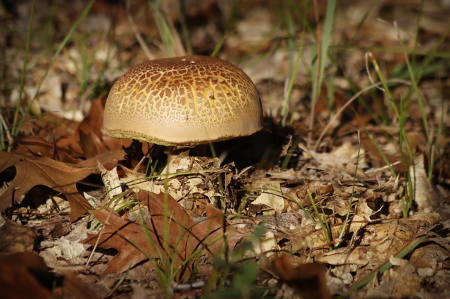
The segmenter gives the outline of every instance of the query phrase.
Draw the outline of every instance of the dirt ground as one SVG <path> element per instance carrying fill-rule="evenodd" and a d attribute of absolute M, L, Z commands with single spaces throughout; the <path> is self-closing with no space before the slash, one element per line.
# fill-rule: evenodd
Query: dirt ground
<path fill-rule="evenodd" d="M 1 112 L 0 165 L 0 292 L 8 298 L 409 298 L 450 298 L 450 98 L 450 18 L 450 1 L 442 0 L 340 1 L 234 0 L 134 0 L 60 1 L 0 0 L 0 102 Z M 131 68 L 149 60 L 188 55 L 212 55 L 237 65 L 254 82 L 262 103 L 263 128 L 252 135 L 195 147 L 177 149 L 137 140 L 111 138 L 102 127 L 107 96 L 114 83 Z"/>

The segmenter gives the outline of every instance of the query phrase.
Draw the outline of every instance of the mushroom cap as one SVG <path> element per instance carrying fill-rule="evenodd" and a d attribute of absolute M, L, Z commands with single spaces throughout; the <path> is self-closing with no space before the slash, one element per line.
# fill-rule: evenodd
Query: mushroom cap
<path fill-rule="evenodd" d="M 229 139 L 253 134 L 262 128 L 262 107 L 258 92 L 252 81 L 242 70 L 230 63 L 220 59 L 206 56 L 186 56 L 173 58 L 157 59 L 143 63 L 131 69 L 116 81 L 111 90 L 107 99 L 104 114 L 104 129 L 113 138 L 132 138 L 167 146 L 186 145 L 194 145 Z"/>

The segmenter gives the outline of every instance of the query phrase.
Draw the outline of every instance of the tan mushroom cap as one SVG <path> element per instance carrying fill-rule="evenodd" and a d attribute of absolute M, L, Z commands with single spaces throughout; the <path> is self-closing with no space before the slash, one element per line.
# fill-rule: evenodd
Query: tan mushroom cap
<path fill-rule="evenodd" d="M 133 68 L 119 78 L 110 91 L 106 104 L 104 115 L 104 129 L 111 137 L 137 139 L 168 146 L 181 145 L 193 145 L 230 139 L 241 136 L 251 135 L 262 128 L 262 107 L 258 92 L 251 80 L 242 70 L 230 63 L 220 59 L 204 56 L 186 56 L 174 58 L 158 59 L 143 63 Z"/>

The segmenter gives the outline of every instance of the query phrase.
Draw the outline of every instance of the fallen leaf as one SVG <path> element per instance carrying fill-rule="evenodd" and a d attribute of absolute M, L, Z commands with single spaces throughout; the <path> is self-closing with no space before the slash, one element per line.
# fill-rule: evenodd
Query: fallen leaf
<path fill-rule="evenodd" d="M 30 155 L 40 157 L 44 156 L 59 161 L 67 163 L 77 164 L 79 161 L 75 159 L 67 153 L 80 157 L 83 153 L 72 150 L 68 150 L 64 148 L 57 146 L 55 142 L 53 144 L 49 143 L 44 140 L 39 136 L 33 136 L 28 136 L 22 139 L 16 141 L 18 145 L 17 149 L 12 153 L 19 154 Z"/>
<path fill-rule="evenodd" d="M 407 295 L 418 294 L 424 282 L 424 278 L 419 276 L 416 272 L 413 265 L 407 260 L 391 256 L 389 259 L 390 263 L 394 266 L 389 271 L 385 271 L 382 276 L 382 283 L 378 288 L 376 283 L 370 283 L 367 288 L 373 297 L 380 298 L 390 298 L 388 297 L 404 298 L 411 297 Z"/>
<path fill-rule="evenodd" d="M 64 275 L 63 283 L 62 287 L 55 290 L 55 294 L 62 298 L 90 299 L 98 299 L 102 298 L 101 296 L 89 288 L 89 286 L 78 278 L 77 274 L 73 272 L 67 271 Z"/>
<path fill-rule="evenodd" d="M 77 299 L 89 298 L 96 299 L 101 297 L 93 291 L 72 272 L 67 271 L 63 277 L 57 276 L 53 273 L 49 272 L 43 258 L 33 253 L 17 253 L 13 254 L 0 254 L 0 282 L 1 298 L 16 299 L 30 298 L 31 299 L 64 298 L 79 298 Z M 51 293 L 53 288 L 54 294 Z"/>
<path fill-rule="evenodd" d="M 2 298 L 18 299 L 27 298 L 40 299 L 53 298 L 52 292 L 48 289 L 42 286 L 30 270 L 39 270 L 44 271 L 48 269 L 42 258 L 35 254 L 31 253 L 17 253 L 10 255 L 0 255 L 0 289 Z"/>
<path fill-rule="evenodd" d="M 159 194 L 162 189 L 164 189 L 164 186 L 160 187 L 161 186 L 154 184 L 156 183 L 152 180 L 147 180 L 145 174 L 137 172 L 122 165 L 120 165 L 121 169 L 122 169 L 126 176 L 122 178 L 123 182 L 130 188 L 134 188 L 134 190 L 136 193 L 140 190 L 151 192 L 157 194 Z"/>
<path fill-rule="evenodd" d="M 123 141 L 119 139 L 109 137 L 102 129 L 103 125 L 103 120 L 104 106 L 100 96 L 97 100 L 93 101 L 89 112 L 78 126 L 73 135 L 67 137 L 62 139 L 58 140 L 57 145 L 61 147 L 67 147 L 78 151 L 81 150 L 87 159 L 91 158 L 108 150 L 112 152 L 121 151 Z"/>
<path fill-rule="evenodd" d="M 327 288 L 325 274 L 327 269 L 322 264 L 314 263 L 303 264 L 296 268 L 293 267 L 292 264 L 287 255 L 283 255 L 273 260 L 272 265 L 275 272 L 280 278 L 284 282 L 291 286 L 301 298 L 310 299 L 330 299 L 332 298 Z"/>
<path fill-rule="evenodd" d="M 429 228 L 435 225 L 439 220 L 439 214 L 435 213 L 417 213 L 408 218 L 392 219 L 387 219 L 375 224 L 366 225 L 364 234 L 360 239 L 358 245 L 354 248 L 345 247 L 336 249 L 327 253 L 319 254 L 315 257 L 316 261 L 336 266 L 339 265 L 354 264 L 359 268 L 356 272 L 355 280 L 360 280 L 385 263 L 387 259 L 392 256 L 406 244 L 415 238 L 413 237 L 421 230 Z"/>
<path fill-rule="evenodd" d="M 440 270 L 440 268 L 444 268 L 447 260 L 450 256 L 450 251 L 444 248 L 437 244 L 428 244 L 415 250 L 410 257 L 410 261 L 413 265 L 415 269 L 419 269 L 428 268 L 436 270 Z"/>
<path fill-rule="evenodd" d="M 94 157 L 104 152 L 108 151 L 108 150 L 103 142 L 91 131 L 89 127 L 85 128 L 85 130 L 82 130 L 80 125 L 79 135 L 80 140 L 78 142 L 83 151 L 84 154 L 87 159 Z M 87 133 L 84 132 L 87 131 Z"/>
<path fill-rule="evenodd" d="M 154 194 L 141 191 L 138 195 L 139 199 L 147 205 L 151 215 L 146 228 L 154 242 L 149 241 L 144 232 L 145 227 L 137 223 L 122 219 L 117 213 L 112 214 L 98 243 L 98 247 L 105 248 L 114 248 L 120 253 L 111 259 L 103 274 L 124 271 L 140 262 L 148 259 L 146 255 L 159 259 L 158 250 L 162 253 L 162 258 L 172 258 L 174 249 L 176 252 L 175 258 L 171 261 L 176 269 L 196 250 L 205 246 L 204 252 L 211 254 L 216 254 L 223 243 L 222 238 L 207 246 L 214 238 L 219 237 L 223 234 L 220 212 L 208 204 L 207 210 L 208 220 L 198 223 L 192 220 L 172 197 L 167 195 L 168 214 L 166 219 L 169 223 L 169 235 L 168 240 L 164 240 L 163 232 L 164 212 L 164 194 Z M 105 210 L 97 210 L 91 212 L 101 223 L 105 223 L 109 212 Z M 89 235 L 82 243 L 93 245 L 97 242 L 97 235 Z M 191 262 L 179 273 L 179 279 L 192 271 Z M 236 244 L 240 236 L 229 237 L 230 248 Z M 131 242 L 140 247 L 146 254 L 137 249 Z M 165 252 L 165 248 L 169 247 L 169 252 Z"/>
<path fill-rule="evenodd" d="M 64 118 L 51 113 L 46 113 L 45 115 L 32 118 L 28 118 L 23 124 L 20 131 L 24 136 L 37 134 L 46 140 L 51 140 L 48 137 L 56 136 L 57 139 L 67 137 L 73 135 L 76 129 L 79 124 L 79 122 L 67 119 Z"/>
<path fill-rule="evenodd" d="M 282 196 L 277 192 L 270 189 L 273 189 L 278 191 L 281 190 L 280 182 L 276 182 L 260 183 L 259 186 L 255 185 L 256 188 L 260 187 L 269 189 L 270 190 L 263 190 L 260 196 L 259 196 L 251 203 L 254 205 L 261 205 L 263 204 L 268 206 L 274 210 L 278 214 L 282 213 L 284 209 L 284 200 Z"/>
<path fill-rule="evenodd" d="M 55 161 L 46 157 L 39 157 L 1 152 L 0 155 L 0 173 L 10 167 L 15 166 L 16 170 L 16 175 L 10 183 L 9 188 L 4 192 L 0 198 L 0 211 L 4 210 L 14 201 L 18 199 L 32 188 L 38 185 L 43 185 L 51 188 L 65 195 L 71 207 L 71 221 L 75 220 L 91 209 L 90 205 L 77 190 L 76 183 L 94 172 L 97 166 L 97 160 L 110 167 L 111 163 L 115 164 L 124 157 L 124 152 L 110 153 L 108 152 L 70 167 L 64 163 Z"/>
<path fill-rule="evenodd" d="M 103 126 L 103 120 L 104 106 L 102 103 L 102 98 L 98 97 L 96 100 L 92 101 L 92 104 L 89 113 L 85 116 L 83 120 L 80 124 L 77 129 L 76 136 L 81 130 L 86 134 L 88 130 L 92 132 L 101 140 L 101 129 Z M 76 138 L 78 139 L 78 135 Z"/>
<path fill-rule="evenodd" d="M 0 228 L 0 253 L 9 253 L 26 252 L 30 252 L 33 250 L 34 242 L 34 235 L 33 230 L 29 227 L 20 225 L 6 218 L 4 219 L 5 223 Z"/>
<path fill-rule="evenodd" d="M 93 101 L 89 112 L 80 124 L 74 136 L 75 140 L 79 143 L 85 154 L 87 159 L 95 156 L 103 152 L 109 151 L 113 152 L 122 150 L 122 141 L 116 138 L 112 138 L 102 130 L 103 126 L 104 103 L 102 103 L 102 98 L 100 97 Z"/>
<path fill-rule="evenodd" d="M 103 125 L 103 114 L 104 110 L 100 96 L 98 99 L 92 102 L 91 108 L 89 112 L 80 124 L 75 134 L 75 140 L 77 140 L 85 155 L 87 159 L 91 158 L 101 153 L 108 151 L 105 145 L 101 140 L 102 135 L 101 132 L 101 128 Z"/>

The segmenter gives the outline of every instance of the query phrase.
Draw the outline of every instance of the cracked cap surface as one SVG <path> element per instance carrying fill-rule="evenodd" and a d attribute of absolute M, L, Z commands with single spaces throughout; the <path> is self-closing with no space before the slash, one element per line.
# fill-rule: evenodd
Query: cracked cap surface
<path fill-rule="evenodd" d="M 182 57 L 159 59 L 143 63 L 131 69 L 116 81 L 111 90 L 107 99 L 104 115 L 104 129 L 113 138 L 131 138 L 168 146 L 183 145 L 193 145 L 225 140 L 242 136 L 251 135 L 262 128 L 262 107 L 258 92 L 252 81 L 242 70 L 230 63 L 220 59 L 206 56 L 186 56 Z"/>

